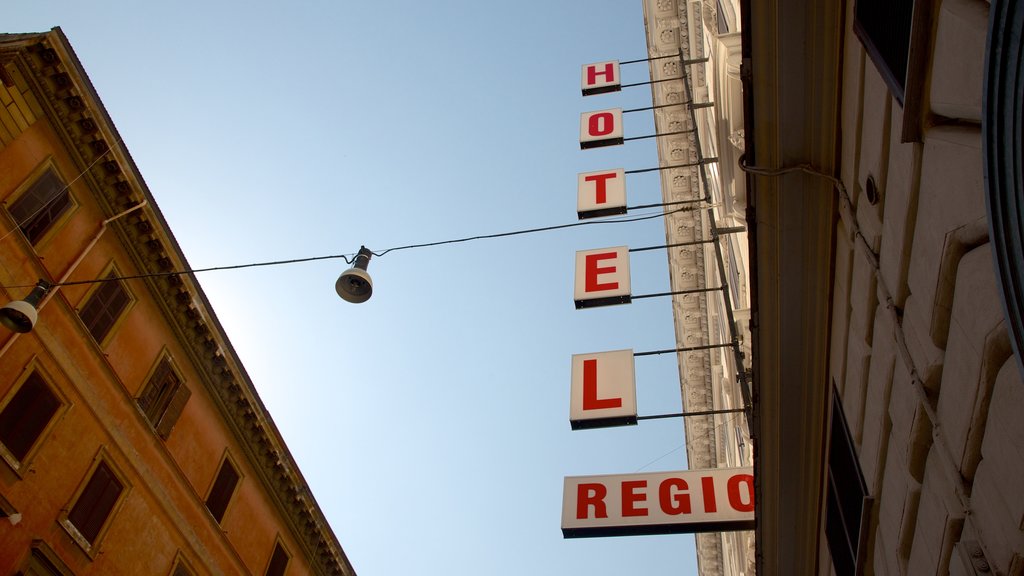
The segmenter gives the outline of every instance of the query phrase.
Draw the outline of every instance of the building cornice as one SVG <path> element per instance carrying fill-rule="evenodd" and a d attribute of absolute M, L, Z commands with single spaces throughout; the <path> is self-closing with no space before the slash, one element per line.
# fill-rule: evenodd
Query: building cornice
<path fill-rule="evenodd" d="M 303 548 L 303 552 L 317 574 L 336 576 L 355 575 L 354 571 L 228 339 L 203 291 L 190 275 L 172 273 L 190 267 L 85 72 L 59 27 L 48 33 L 0 35 L 0 70 L 5 63 L 13 63 L 30 84 L 52 125 L 83 172 L 83 178 L 106 214 L 114 215 L 145 200 L 148 205 L 110 226 L 142 274 L 164 274 L 145 279 L 148 287 L 202 377 L 202 381 L 246 453 L 273 502 Z"/>

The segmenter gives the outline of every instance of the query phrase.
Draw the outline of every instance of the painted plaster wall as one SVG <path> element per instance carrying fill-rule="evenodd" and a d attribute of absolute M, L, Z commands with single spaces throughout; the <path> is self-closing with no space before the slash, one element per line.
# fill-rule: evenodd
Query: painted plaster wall
<path fill-rule="evenodd" d="M 0 359 L 0 402 L 5 402 L 27 369 L 39 367 L 65 403 L 55 422 L 36 443 L 18 471 L 0 461 L 0 490 L 7 518 L 0 518 L 0 573 L 12 573 L 23 567 L 33 543 L 41 540 L 75 574 L 170 573 L 177 557 L 183 558 L 196 574 L 264 573 L 278 536 L 292 558 L 287 574 L 314 573 L 300 552 L 299 544 L 277 511 L 259 476 L 204 383 L 203 378 L 143 280 L 131 280 L 127 284 L 136 301 L 106 339 L 96 344 L 76 314 L 91 289 L 90 285 L 62 288 L 42 309 L 35 331 L 16 337 L 6 330 L 0 333 L 0 345 L 15 339 Z M 86 176 L 70 185 L 79 207 L 34 249 L 16 230 L 6 212 L 0 219 L 0 285 L 32 284 L 39 276 L 58 278 L 72 263 L 109 215 L 101 213 Z M 0 201 L 5 201 L 49 157 L 66 182 L 73 180 L 80 171 L 41 108 L 31 122 L 5 130 L 0 151 Z M 59 522 L 99 456 L 119 473 L 127 488 L 97 541 L 89 551 L 79 545 Z M 167 350 L 193 393 L 167 441 L 161 440 L 134 401 L 163 350 Z M 114 261 L 122 275 L 138 272 L 115 231 L 110 228 L 76 268 L 73 279 L 96 278 Z M 226 450 L 233 457 L 242 479 L 220 525 L 206 510 L 204 501 Z M 28 290 L 12 289 L 1 295 L 7 300 L 23 298 Z M 20 94 L 32 94 L 26 84 L 14 87 Z"/>

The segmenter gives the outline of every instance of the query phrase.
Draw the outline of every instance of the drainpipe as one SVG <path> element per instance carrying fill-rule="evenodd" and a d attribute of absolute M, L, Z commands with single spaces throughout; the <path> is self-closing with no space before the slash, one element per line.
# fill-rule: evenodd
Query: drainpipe
<path fill-rule="evenodd" d="M 41 310 L 44 305 L 54 296 L 61 286 L 81 263 L 97 243 L 107 229 L 108 224 L 133 212 L 147 205 L 149 201 L 145 200 L 128 209 L 102 221 L 99 229 L 74 261 L 57 281 L 52 283 L 52 287 L 45 295 L 36 306 L 36 310 Z M 0 349 L 0 357 L 4 356 L 5 354 L 21 334 L 15 331 Z"/>

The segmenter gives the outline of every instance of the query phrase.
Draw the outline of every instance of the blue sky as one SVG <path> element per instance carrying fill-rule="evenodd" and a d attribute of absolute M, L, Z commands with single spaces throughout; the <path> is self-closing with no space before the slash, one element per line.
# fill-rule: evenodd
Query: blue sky
<path fill-rule="evenodd" d="M 592 109 L 650 105 L 648 87 L 583 99 L 578 90 L 582 63 L 645 57 L 643 19 L 640 1 L 390 2 L 299 1 L 279 4 L 17 0 L 5 11 L 4 32 L 31 32 L 63 27 L 193 268 L 354 252 L 363 244 L 377 252 L 397 246 L 573 222 L 577 173 L 608 168 L 645 168 L 658 164 L 651 139 L 598 150 L 578 150 L 579 113 Z M 646 421 L 635 427 L 571 432 L 567 418 L 571 354 L 628 348 L 640 351 L 674 347 L 670 300 L 641 299 L 629 305 L 576 311 L 571 300 L 574 251 L 621 245 L 637 247 L 665 244 L 661 219 L 628 224 L 605 224 L 525 236 L 393 252 L 370 262 L 375 288 L 372 300 L 357 306 L 339 300 L 332 285 L 345 266 L 341 260 L 204 274 L 199 279 L 278 427 L 359 575 L 696 574 L 692 537 L 672 536 L 562 540 L 559 524 L 563 476 L 686 468 L 680 420 Z M 670 355 L 637 359 L 638 404 L 641 415 L 680 411 L 676 359 Z M 667 260 L 662 250 L 632 255 L 633 294 L 668 291 Z M 627 177 L 630 204 L 659 202 L 658 177 L 654 174 Z M 626 136 L 652 133 L 649 113 L 626 115 Z M 647 80 L 645 65 L 623 67 L 626 82 Z"/>

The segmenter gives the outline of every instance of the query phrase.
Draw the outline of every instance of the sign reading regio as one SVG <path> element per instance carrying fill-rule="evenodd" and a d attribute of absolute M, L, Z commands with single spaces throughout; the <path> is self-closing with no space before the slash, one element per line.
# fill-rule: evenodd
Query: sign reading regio
<path fill-rule="evenodd" d="M 751 467 L 594 476 L 565 477 L 561 528 L 565 538 L 732 531 L 754 529 L 754 479 Z"/>

